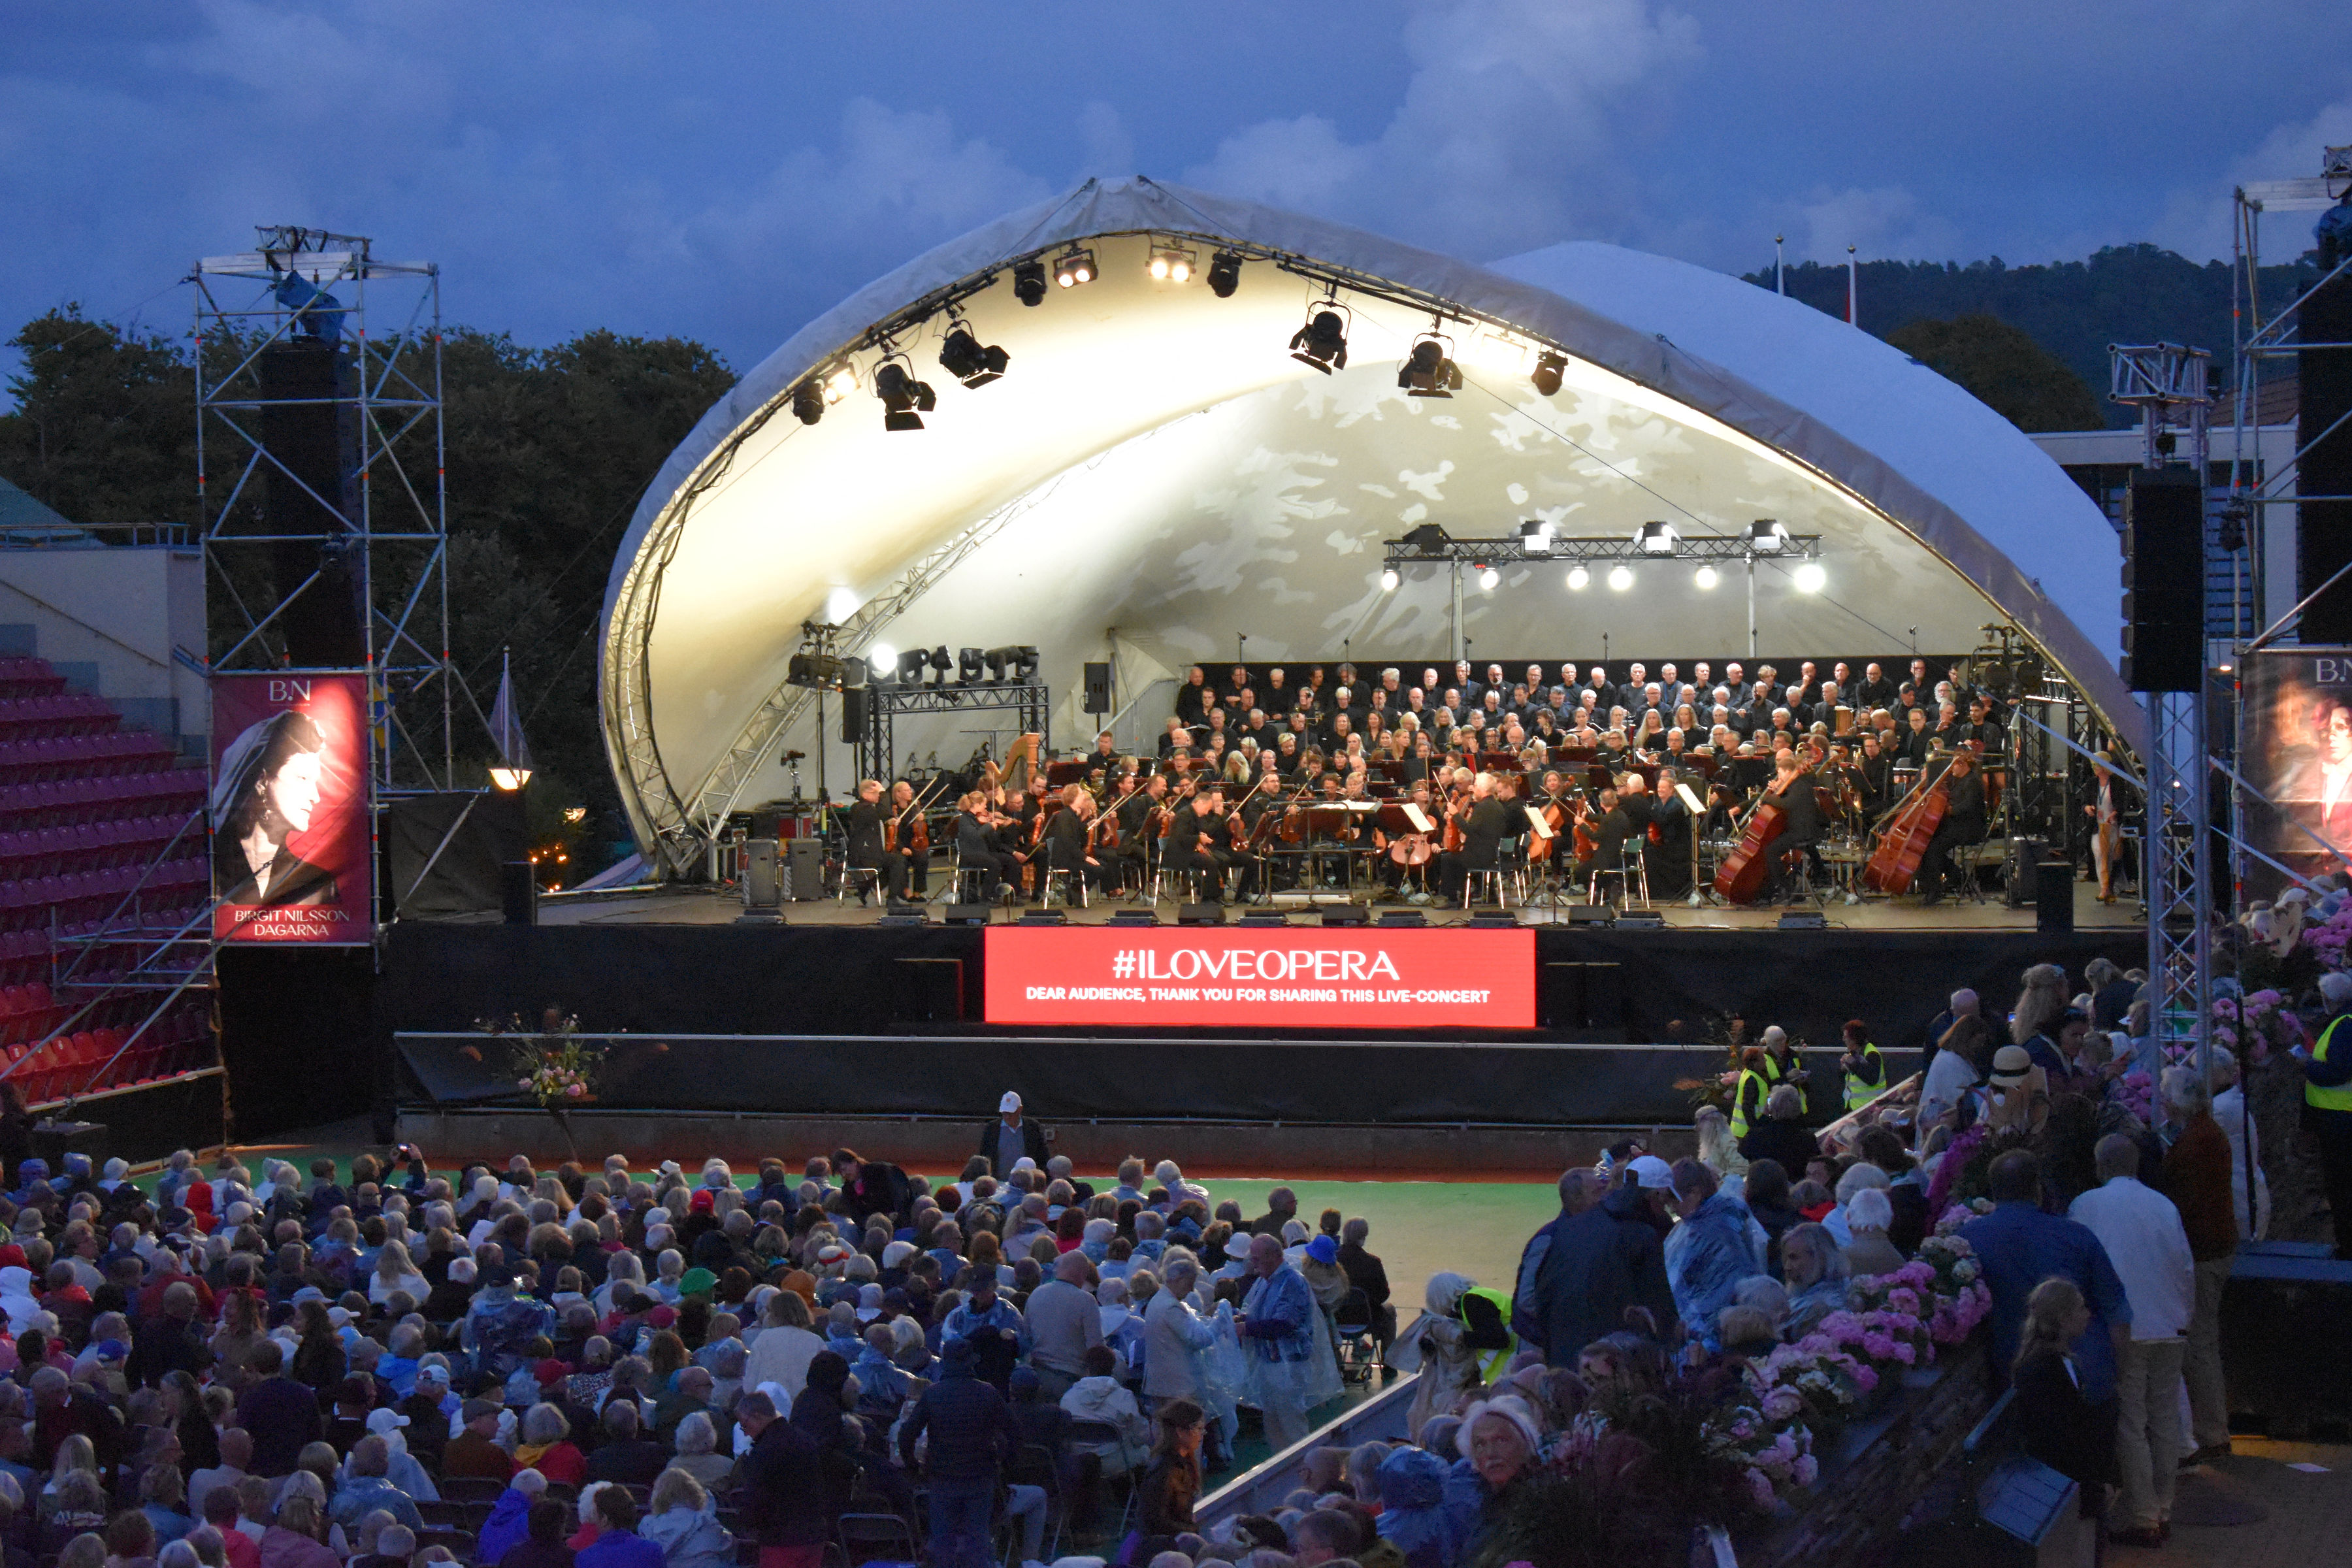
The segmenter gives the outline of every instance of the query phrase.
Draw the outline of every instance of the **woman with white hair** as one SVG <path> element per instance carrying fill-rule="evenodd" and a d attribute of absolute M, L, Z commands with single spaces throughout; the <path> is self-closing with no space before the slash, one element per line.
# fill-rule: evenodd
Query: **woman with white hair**
<path fill-rule="evenodd" d="M 1789 1298 L 1785 1333 L 1791 1338 L 1803 1338 L 1832 1312 L 1845 1310 L 1848 1285 L 1846 1259 L 1825 1227 L 1816 1224 L 1800 1224 L 1784 1234 L 1781 1240 L 1782 1269 Z"/>
<path fill-rule="evenodd" d="M 679 1423 L 675 1435 L 676 1454 L 667 1468 L 688 1474 L 707 1489 L 722 1489 L 734 1468 L 733 1456 L 718 1453 L 716 1426 L 708 1412 L 695 1411 Z"/>
<path fill-rule="evenodd" d="M 704 1486 L 688 1471 L 674 1467 L 662 1471 L 654 1485 L 647 1510 L 638 1526 L 639 1535 L 661 1547 L 667 1568 L 733 1568 L 736 1543 L 717 1517 L 716 1506 Z"/>
<path fill-rule="evenodd" d="M 1431 1277 L 1424 1290 L 1424 1311 L 1397 1337 L 1387 1362 L 1402 1372 L 1421 1371 L 1407 1420 L 1407 1431 L 1418 1441 L 1423 1428 L 1431 1418 L 1451 1413 L 1462 1394 L 1482 1388 L 1481 1352 L 1466 1342 L 1467 1330 L 1460 1316 L 1463 1300 L 1477 1282 L 1459 1273 L 1441 1272 Z"/>
<path fill-rule="evenodd" d="M 1535 1470 L 1542 1444 L 1539 1425 L 1531 1407 L 1517 1394 L 1502 1394 L 1473 1404 L 1464 1414 L 1454 1437 L 1458 1452 L 1469 1464 L 1475 1480 L 1475 1495 L 1464 1500 L 1475 1510 L 1465 1532 L 1469 1547 L 1461 1561 L 1471 1561 L 1489 1527 L 1509 1510 L 1511 1493 L 1522 1478 Z M 1449 1504 L 1454 1489 L 1448 1483 Z"/>
<path fill-rule="evenodd" d="M 1845 1205 L 1845 1216 L 1853 1239 L 1842 1249 L 1849 1278 L 1866 1278 L 1893 1273 L 1903 1266 L 1903 1257 L 1885 1234 L 1893 1223 L 1893 1206 L 1887 1190 L 1868 1186 L 1856 1191 Z"/>

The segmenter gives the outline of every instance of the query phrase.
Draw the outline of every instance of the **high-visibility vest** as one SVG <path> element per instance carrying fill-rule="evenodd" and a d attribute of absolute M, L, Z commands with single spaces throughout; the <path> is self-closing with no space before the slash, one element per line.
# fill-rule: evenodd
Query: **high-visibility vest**
<path fill-rule="evenodd" d="M 1791 1074 L 1802 1069 L 1803 1064 L 1792 1047 L 1785 1066 L 1768 1050 L 1764 1057 L 1768 1097 L 1770 1088 L 1776 1088 Z M 1810 1095 L 1804 1084 L 1791 1085 L 1796 1088 L 1800 1098 L 1801 1118 L 1811 1115 Z"/>
<path fill-rule="evenodd" d="M 1844 1109 L 1848 1111 L 1859 1110 L 1885 1091 L 1886 1087 L 1884 1061 L 1878 1047 L 1873 1043 L 1866 1042 L 1862 1046 L 1860 1054 L 1864 1062 L 1877 1069 L 1874 1082 L 1865 1082 L 1851 1072 L 1844 1077 Z"/>
<path fill-rule="evenodd" d="M 2333 1087 L 2321 1087 L 2306 1080 L 2305 1087 L 2305 1103 L 2312 1108 L 2325 1110 L 2352 1112 L 2352 1083 Z M 2328 1061 L 2332 1039 L 2339 1026 L 2345 1022 L 2345 1015 L 2331 1020 L 2322 1033 L 2311 1054 L 2315 1063 Z"/>
<path fill-rule="evenodd" d="M 1512 1334 L 1507 1343 L 1502 1349 L 1480 1353 L 1477 1364 L 1482 1383 L 1490 1383 L 1507 1368 L 1519 1346 L 1516 1334 Z M 1489 1288 L 1475 1287 L 1465 1292 L 1465 1300 L 1474 1296 L 1486 1300 L 1496 1307 L 1505 1330 L 1509 1331 L 1512 1316 L 1512 1301 L 1509 1292 Z"/>
<path fill-rule="evenodd" d="M 1730 1131 L 1735 1141 L 1744 1139 L 1749 1131 L 1748 1108 L 1751 1100 L 1750 1089 L 1754 1085 L 1753 1100 L 1759 1117 L 1772 1084 L 1768 1058 L 1766 1068 L 1743 1068 L 1736 1083 L 1730 1120 Z"/>

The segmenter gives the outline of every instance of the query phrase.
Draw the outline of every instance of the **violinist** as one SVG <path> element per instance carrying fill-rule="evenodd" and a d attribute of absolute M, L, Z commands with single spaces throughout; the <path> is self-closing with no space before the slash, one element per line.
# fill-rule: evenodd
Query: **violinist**
<path fill-rule="evenodd" d="M 1892 761 L 1881 742 L 1879 734 L 1874 731 L 1863 738 L 1860 759 L 1856 766 L 1856 783 L 1860 793 L 1862 808 L 1867 817 L 1874 820 L 1884 813 L 1892 801 Z"/>
<path fill-rule="evenodd" d="M 1460 848 L 1444 851 L 1439 857 L 1438 882 L 1441 892 L 1458 906 L 1465 899 L 1468 872 L 1491 870 L 1498 868 L 1502 839 L 1512 835 L 1514 811 L 1496 797 L 1495 774 L 1481 772 L 1469 778 L 1467 789 L 1449 809 L 1448 816 L 1459 829 Z"/>
<path fill-rule="evenodd" d="M 1817 847 L 1823 828 L 1822 817 L 1814 792 L 1818 777 L 1794 750 L 1780 752 L 1774 760 L 1775 782 L 1762 795 L 1762 802 L 1779 808 L 1785 819 L 1785 826 L 1773 846 L 1774 865 L 1786 866 L 1798 849 L 1803 851 L 1807 867 L 1816 875 L 1822 871 Z M 1796 889 L 1786 889 L 1784 895 L 1794 899 Z"/>
<path fill-rule="evenodd" d="M 1939 784 L 1948 798 L 1945 813 L 1923 855 L 1919 873 L 1923 907 L 1932 907 L 1940 901 L 1959 874 L 1950 862 L 1954 848 L 1981 841 L 1986 834 L 1986 804 L 1984 785 L 1972 752 L 1964 749 L 1952 753 Z"/>
<path fill-rule="evenodd" d="M 1637 835 L 1636 816 L 1645 827 L 1646 815 L 1628 806 L 1625 795 L 1616 787 L 1604 787 L 1599 795 L 1597 815 L 1587 809 L 1594 838 L 1592 853 L 1579 859 L 1574 868 L 1574 881 L 1589 886 L 1596 872 L 1623 869 L 1626 842 Z M 1627 774 L 1629 782 L 1639 783 L 1639 774 Z"/>
<path fill-rule="evenodd" d="M 1082 785 L 1075 783 L 1062 790 L 1063 808 L 1045 826 L 1042 849 L 1044 859 L 1038 891 L 1042 900 L 1048 878 L 1074 876 L 1102 892 L 1107 889 L 1103 863 L 1092 850 L 1092 825 L 1097 810 L 1094 801 Z"/>
<path fill-rule="evenodd" d="M 1392 837 L 1375 829 L 1375 847 L 1379 854 L 1376 876 L 1391 893 L 1401 891 L 1406 875 L 1418 871 L 1425 878 L 1426 868 L 1437 854 L 1428 833 L 1406 831 Z M 1440 819 L 1426 778 L 1412 782 L 1404 798 L 1433 825 Z"/>
<path fill-rule="evenodd" d="M 853 870 L 872 870 L 893 901 L 899 898 L 901 871 L 894 867 L 895 857 L 886 857 L 882 830 L 886 814 L 881 805 L 882 786 L 879 781 L 869 779 L 858 783 L 856 801 L 844 813 L 847 827 L 845 863 Z M 858 887 L 861 903 L 869 901 L 871 894 L 866 887 Z"/>
<path fill-rule="evenodd" d="M 1012 890 L 1012 880 L 1018 873 L 1018 859 L 1000 849 L 986 792 L 973 791 L 960 798 L 955 826 L 955 843 L 960 868 L 967 870 L 985 870 L 988 874 L 989 902 L 1001 899 Z"/>
<path fill-rule="evenodd" d="M 1163 842 L 1163 865 L 1171 871 L 1201 876 L 1205 899 L 1222 902 L 1226 893 L 1226 872 L 1236 858 L 1230 847 L 1220 785 L 1209 782 L 1197 790 L 1189 803 L 1177 810 Z"/>
<path fill-rule="evenodd" d="M 1676 789 L 1677 774 L 1671 765 L 1661 765 L 1657 774 L 1655 794 L 1650 808 L 1650 827 L 1644 850 L 1647 888 L 1654 900 L 1678 900 L 1690 890 L 1693 864 L 1692 847 L 1693 825 L 1690 813 Z"/>
<path fill-rule="evenodd" d="M 908 782 L 899 781 L 891 787 L 885 849 L 887 858 L 884 867 L 886 886 L 892 900 L 901 900 L 910 889 L 917 899 L 927 895 L 930 846 L 923 813 L 916 804 L 914 788 Z"/>

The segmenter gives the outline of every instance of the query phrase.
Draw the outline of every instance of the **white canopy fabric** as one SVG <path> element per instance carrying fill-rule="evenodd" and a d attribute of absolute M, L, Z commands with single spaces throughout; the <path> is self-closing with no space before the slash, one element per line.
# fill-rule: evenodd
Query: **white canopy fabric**
<path fill-rule="evenodd" d="M 1392 594 L 1379 587 L 1381 542 L 1426 520 L 1462 538 L 1511 535 L 1530 516 L 1567 534 L 1621 534 L 1659 518 L 1686 534 L 1737 534 L 1756 516 L 1820 537 L 1827 590 L 1796 595 L 1779 565 L 1758 597 L 1763 652 L 1889 659 L 1974 647 L 1981 622 L 2011 621 L 2131 745 L 2145 723 L 2116 671 L 2117 541 L 2096 507 L 2015 428 L 1942 377 L 1857 330 L 1734 279 L 1605 245 L 1563 245 L 1485 268 L 1292 214 L 1136 179 L 1097 183 L 944 245 L 866 289 L 795 335 L 711 409 L 651 485 L 617 553 L 605 601 L 599 689 L 609 752 L 641 844 L 688 845 L 741 805 L 782 795 L 782 743 L 809 721 L 782 679 L 804 619 L 845 624 L 844 647 L 1036 644 L 1057 692 L 1113 644 L 1164 668 L 1229 657 L 1244 633 L 1251 658 L 1434 660 L 1458 628 L 1441 574 L 1413 574 Z M 1743 658 L 1746 623 L 1728 600 L 1647 564 L 1631 590 L 1578 595 L 1531 566 L 1464 604 L 1458 626 L 1486 658 Z M 1013 355 L 1003 381 L 967 390 L 935 364 L 943 318 L 902 331 L 895 344 L 939 396 L 921 433 L 883 431 L 867 332 L 951 289 L 994 278 L 958 305 L 977 336 Z M 1468 383 L 1451 402 L 1406 398 L 1395 374 L 1430 307 L 1350 290 L 1346 281 L 1445 306 L 1442 328 Z M 1349 365 L 1328 378 L 1287 355 L 1287 339 L 1334 274 L 1349 317 Z M 1182 243 L 1202 268 L 1221 241 L 1253 255 L 1231 299 L 1147 276 L 1153 244 Z M 1024 309 L 1009 288 L 1012 263 L 1076 242 L 1095 252 L 1097 278 Z M 846 360 L 861 387 L 806 426 L 787 407 L 794 385 Z M 1570 356 L 1560 393 L 1544 399 L 1526 378 L 1538 348 Z"/>

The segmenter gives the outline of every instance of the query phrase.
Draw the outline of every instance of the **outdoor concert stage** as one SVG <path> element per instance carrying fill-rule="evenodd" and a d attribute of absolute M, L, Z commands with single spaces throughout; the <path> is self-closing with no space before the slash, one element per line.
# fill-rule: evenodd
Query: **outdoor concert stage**
<path fill-rule="evenodd" d="M 2076 974 L 2093 955 L 2139 963 L 2143 932 L 2091 900 L 2083 930 L 2047 936 L 1997 902 L 1922 910 L 1877 903 L 1833 910 L 1825 930 L 1771 930 L 1778 911 L 1668 910 L 1664 928 L 1553 924 L 1501 930 L 1461 929 L 1459 912 L 1434 912 L 1432 926 L 1460 944 L 1514 943 L 1532 957 L 1532 1029 L 1045 1028 L 992 1026 L 982 1016 L 991 925 L 877 925 L 873 915 L 830 902 L 788 905 L 791 924 L 737 922 L 740 904 L 706 891 L 554 902 L 540 926 L 403 921 L 393 927 L 373 994 L 374 1032 L 395 1070 L 380 1089 L 409 1119 L 485 1113 L 514 1100 L 500 1046 L 486 1041 L 476 1023 L 562 1006 L 588 1036 L 611 1035 L 595 1112 L 661 1112 L 669 1121 L 710 1118 L 982 1118 L 1006 1087 L 1017 1088 L 1045 1121 L 1272 1123 L 1360 1127 L 1579 1127 L 1687 1124 L 1690 1096 L 1676 1081 L 1721 1069 L 1729 1019 L 1780 1024 L 1815 1048 L 1816 1081 L 1832 1083 L 1839 1026 L 1851 1016 L 1867 1019 L 1896 1079 L 1913 1069 L 1927 1026 L 1955 987 L 1971 985 L 1998 1005 L 2030 964 L 2056 961 Z M 1017 928 L 1045 942 L 1084 940 L 1078 931 Z M 1074 913 L 1074 925 L 1107 920 L 1100 908 Z M 1160 937 L 1187 932 L 1161 910 Z M 1291 936 L 1318 929 L 1297 916 Z M 1354 928 L 1370 939 L 1394 928 Z"/>

